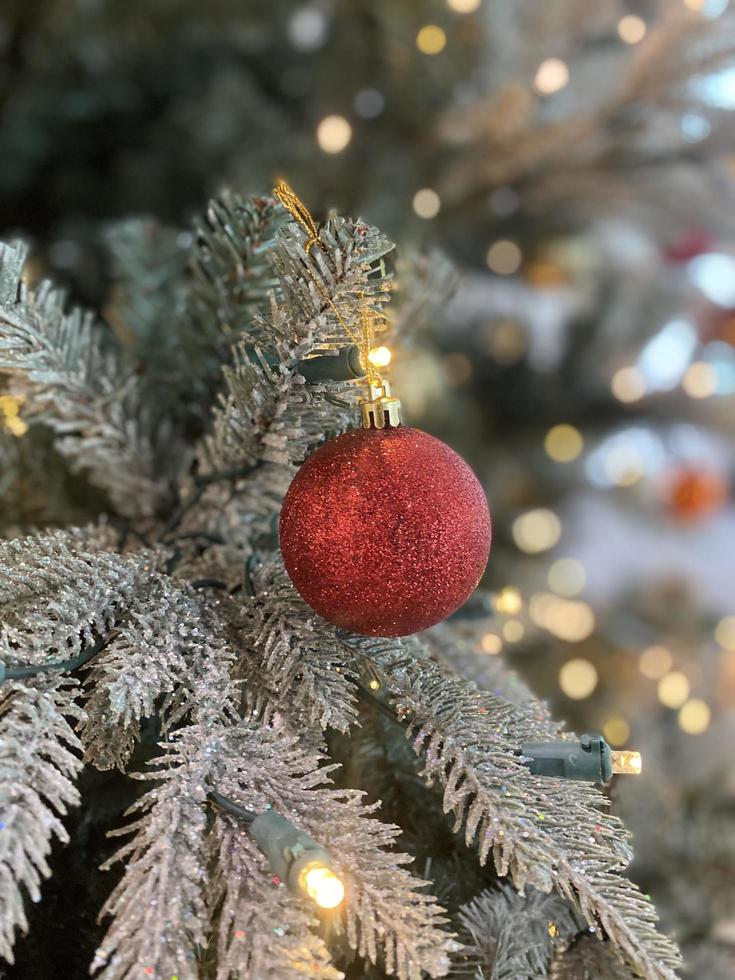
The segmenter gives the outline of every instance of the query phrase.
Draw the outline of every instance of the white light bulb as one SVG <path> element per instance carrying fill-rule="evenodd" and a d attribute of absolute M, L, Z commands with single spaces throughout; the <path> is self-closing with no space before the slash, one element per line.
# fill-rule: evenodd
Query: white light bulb
<path fill-rule="evenodd" d="M 320 907 L 326 909 L 334 909 L 343 901 L 345 892 L 344 884 L 332 870 L 320 863 L 315 863 L 308 866 L 302 874 L 302 887 L 309 897 Z"/>

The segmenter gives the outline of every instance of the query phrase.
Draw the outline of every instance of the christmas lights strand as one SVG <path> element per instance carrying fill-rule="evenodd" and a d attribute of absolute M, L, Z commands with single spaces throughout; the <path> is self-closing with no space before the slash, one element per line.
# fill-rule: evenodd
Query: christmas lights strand
<path fill-rule="evenodd" d="M 0 662 L 0 684 L 7 680 L 18 680 L 54 671 L 70 672 L 86 664 L 107 647 L 118 634 L 121 626 L 127 617 L 127 613 L 115 627 L 106 636 L 101 638 L 91 646 L 83 647 L 79 654 L 65 661 L 42 664 L 22 664 L 9 667 Z"/>

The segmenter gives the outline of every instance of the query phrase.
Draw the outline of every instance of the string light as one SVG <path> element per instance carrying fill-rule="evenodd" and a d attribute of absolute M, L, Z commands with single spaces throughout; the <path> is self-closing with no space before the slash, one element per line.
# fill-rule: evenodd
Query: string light
<path fill-rule="evenodd" d="M 547 432 L 544 443 L 546 453 L 554 462 L 565 463 L 573 461 L 581 454 L 584 445 L 583 439 L 578 429 L 568 424 L 557 424 Z"/>
<path fill-rule="evenodd" d="M 482 0 L 447 0 L 447 6 L 453 11 L 457 13 L 466 14 L 474 12 L 479 9 Z"/>
<path fill-rule="evenodd" d="M 558 58 L 550 58 L 539 64 L 533 83 L 537 91 L 541 94 L 548 95 L 558 92 L 568 84 L 569 78 L 569 69 L 565 62 Z"/>
<path fill-rule="evenodd" d="M 438 215 L 441 207 L 441 201 L 439 196 L 436 191 L 430 188 L 422 188 L 416 192 L 413 198 L 412 204 L 414 212 L 422 219 L 432 219 Z"/>
<path fill-rule="evenodd" d="M 330 868 L 319 862 L 314 862 L 301 871 L 300 882 L 303 891 L 322 909 L 333 909 L 340 905 L 344 898 L 345 892 L 344 884 Z"/>
<path fill-rule="evenodd" d="M 345 150 L 352 138 L 352 128 L 348 120 L 339 115 L 330 115 L 321 120 L 317 128 L 317 142 L 323 151 L 330 154 L 338 154 Z"/>
<path fill-rule="evenodd" d="M 491 655 L 497 655 L 501 652 L 502 646 L 502 640 L 498 635 L 492 632 L 487 632 L 481 637 L 480 646 L 483 651 L 484 652 Z"/>
<path fill-rule="evenodd" d="M 511 275 L 518 271 L 522 260 L 522 254 L 518 245 L 510 240 L 501 239 L 493 243 L 488 249 L 486 255 L 486 262 L 491 271 L 499 275 Z"/>
<path fill-rule="evenodd" d="M 671 653 L 664 646 L 651 646 L 643 651 L 640 657 L 638 666 L 642 675 L 653 680 L 657 680 L 667 674 L 671 668 L 673 660 Z"/>
<path fill-rule="evenodd" d="M 617 30 L 619 36 L 623 42 L 633 45 L 639 43 L 645 36 L 647 29 L 647 25 L 643 19 L 635 15 L 625 15 L 618 21 Z"/>
<path fill-rule="evenodd" d="M 605 722 L 602 729 L 605 739 L 612 745 L 619 746 L 624 744 L 628 741 L 630 734 L 630 727 L 627 720 L 622 715 L 615 715 L 609 717 Z"/>
<path fill-rule="evenodd" d="M 678 720 L 679 727 L 687 734 L 701 734 L 706 731 L 709 726 L 711 718 L 711 712 L 709 707 L 705 702 L 700 699 L 691 699 L 686 702 L 679 711 Z"/>
<path fill-rule="evenodd" d="M 576 658 L 566 662 L 562 667 L 559 674 L 559 685 L 563 693 L 572 700 L 581 700 L 590 696 L 597 686 L 598 674 L 593 664 L 585 659 Z"/>
<path fill-rule="evenodd" d="M 392 352 L 387 346 L 379 346 L 377 347 L 371 348 L 368 354 L 368 359 L 373 366 L 377 368 L 385 368 L 391 363 L 392 357 Z"/>
<path fill-rule="evenodd" d="M 584 589 L 586 582 L 586 573 L 583 565 L 577 560 L 570 558 L 560 558 L 552 564 L 547 574 L 547 580 L 550 588 L 561 596 L 572 597 L 578 594 Z"/>
<path fill-rule="evenodd" d="M 517 517 L 513 523 L 512 528 L 513 537 L 519 549 L 530 554 L 539 553 L 553 547 L 559 540 L 561 533 L 561 523 L 556 514 L 545 508 L 538 508 Z"/>
<path fill-rule="evenodd" d="M 614 396 L 623 403 L 630 403 L 641 399 L 646 393 L 646 383 L 644 377 L 637 367 L 627 366 L 616 371 L 611 381 L 611 389 Z"/>
<path fill-rule="evenodd" d="M 512 615 L 516 615 L 521 611 L 523 604 L 521 593 L 515 586 L 505 586 L 494 598 L 494 604 L 497 611 L 503 614 Z"/>
<path fill-rule="evenodd" d="M 435 55 L 441 52 L 445 47 L 447 41 L 445 31 L 437 25 L 431 24 L 427 24 L 420 29 L 416 37 L 416 45 L 419 51 L 426 55 Z"/>
<path fill-rule="evenodd" d="M 639 775 L 642 771 L 642 758 L 640 752 L 631 750 L 617 751 L 612 752 L 612 768 L 613 774 L 622 774 Z"/>
<path fill-rule="evenodd" d="M 735 650 L 735 616 L 728 616 L 719 621 L 715 629 L 714 636 L 717 643 L 725 650 Z"/>
<path fill-rule="evenodd" d="M 543 609 L 543 620 L 541 624 L 551 633 L 560 639 L 570 642 L 579 642 L 587 638 L 593 633 L 595 626 L 595 617 L 591 606 L 586 602 L 563 599 L 554 596 L 550 596 Z"/>
<path fill-rule="evenodd" d="M 658 686 L 658 697 L 661 703 L 667 707 L 672 708 L 678 708 L 687 700 L 690 690 L 690 684 L 686 675 L 679 671 L 672 671 L 660 679 Z"/>
<path fill-rule="evenodd" d="M 717 373 L 710 363 L 699 361 L 690 365 L 682 379 L 682 387 L 686 394 L 695 399 L 703 399 L 711 396 L 716 392 L 718 384 Z"/>

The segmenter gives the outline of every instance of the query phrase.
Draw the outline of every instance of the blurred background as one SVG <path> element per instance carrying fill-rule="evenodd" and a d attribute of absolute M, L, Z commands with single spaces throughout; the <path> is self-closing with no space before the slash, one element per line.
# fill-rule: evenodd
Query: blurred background
<path fill-rule="evenodd" d="M 641 749 L 645 773 L 615 785 L 616 806 L 636 836 L 635 876 L 684 946 L 690 978 L 735 978 L 735 443 L 735 14 L 726 0 L 314 0 L 208 0 L 4 0 L 0 9 L 0 220 L 4 239 L 21 234 L 34 245 L 30 274 L 63 282 L 75 300 L 105 311 L 115 290 L 115 261 L 139 262 L 142 295 L 152 297 L 192 240 L 192 217 L 226 184 L 244 193 L 268 193 L 276 176 L 286 177 L 319 217 L 333 208 L 379 225 L 399 244 L 398 268 L 421 328 L 393 344 L 393 376 L 409 421 L 452 443 L 481 475 L 494 513 L 495 539 L 483 597 L 463 615 L 476 641 L 478 679 L 484 658 L 503 656 L 577 730 L 601 730 L 614 746 Z M 0 484 L 7 507 L 21 498 L 29 525 L 60 519 L 47 499 L 33 508 L 34 487 L 2 466 Z M 15 402 L 0 397 L 0 464 L 21 452 L 26 428 Z M 179 231 L 164 234 L 151 221 L 148 238 L 129 241 L 110 224 L 143 213 Z"/>

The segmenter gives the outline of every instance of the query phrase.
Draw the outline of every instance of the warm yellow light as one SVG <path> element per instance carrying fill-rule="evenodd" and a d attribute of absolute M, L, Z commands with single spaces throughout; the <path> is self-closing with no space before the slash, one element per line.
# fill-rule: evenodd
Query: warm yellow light
<path fill-rule="evenodd" d="M 511 275 L 518 271 L 522 258 L 522 254 L 518 245 L 510 240 L 502 239 L 493 243 L 488 249 L 486 256 L 486 262 L 491 271 L 499 275 Z"/>
<path fill-rule="evenodd" d="M 580 658 L 576 658 L 566 662 L 562 667 L 559 674 L 559 685 L 564 694 L 571 699 L 580 700 L 588 697 L 594 690 L 597 685 L 598 677 L 597 670 L 591 662 Z"/>
<path fill-rule="evenodd" d="M 722 619 L 716 626 L 714 635 L 717 643 L 725 650 L 735 650 L 735 616 L 729 616 Z"/>
<path fill-rule="evenodd" d="M 644 376 L 636 367 L 628 366 L 616 371 L 611 381 L 611 389 L 614 396 L 620 401 L 626 403 L 637 401 L 646 394 L 646 385 Z"/>
<path fill-rule="evenodd" d="M 521 515 L 514 520 L 512 527 L 513 537 L 519 549 L 530 554 L 539 553 L 553 547 L 559 540 L 561 533 L 561 523 L 556 514 L 546 508 L 538 508 Z"/>
<path fill-rule="evenodd" d="M 691 10 L 696 11 L 700 11 L 704 6 L 705 0 L 684 0 L 685 6 Z"/>
<path fill-rule="evenodd" d="M 690 685 L 688 678 L 681 671 L 672 671 L 660 679 L 658 686 L 658 697 L 662 704 L 670 708 L 678 708 L 686 701 L 689 695 Z"/>
<path fill-rule="evenodd" d="M 586 583 L 586 573 L 583 565 L 577 560 L 570 558 L 561 558 L 554 562 L 549 569 L 547 576 L 548 584 L 553 591 L 565 597 L 572 597 L 578 594 L 583 590 Z"/>
<path fill-rule="evenodd" d="M 646 678 L 658 680 L 670 671 L 673 660 L 671 653 L 664 646 L 652 646 L 643 651 L 639 660 L 639 670 Z"/>
<path fill-rule="evenodd" d="M 416 38 L 416 45 L 420 52 L 427 55 L 435 55 L 441 52 L 445 48 L 447 40 L 446 35 L 443 29 L 437 25 L 431 24 L 427 24 L 420 29 Z"/>
<path fill-rule="evenodd" d="M 345 892 L 344 885 L 337 875 L 329 868 L 322 864 L 314 863 L 306 868 L 301 877 L 302 887 L 307 894 L 320 908 L 329 909 L 335 908 L 343 901 Z"/>
<path fill-rule="evenodd" d="M 525 630 L 523 625 L 520 621 L 513 619 L 506 621 L 502 628 L 503 636 L 507 641 L 512 643 L 520 641 L 523 637 Z"/>
<path fill-rule="evenodd" d="M 28 430 L 28 424 L 20 417 L 19 412 L 24 400 L 22 396 L 6 395 L 0 395 L 0 424 L 8 432 L 17 437 L 24 435 Z"/>
<path fill-rule="evenodd" d="M 471 13 L 479 9 L 482 0 L 447 0 L 447 6 L 456 13 L 463 13 L 461 14 Z"/>
<path fill-rule="evenodd" d="M 351 141 L 352 133 L 352 128 L 348 120 L 339 115 L 330 115 L 321 120 L 317 128 L 317 142 L 323 151 L 330 154 L 337 154 L 345 150 Z"/>
<path fill-rule="evenodd" d="M 379 690 L 380 688 L 380 681 L 374 678 L 369 682 L 369 686 L 371 690 Z"/>
<path fill-rule="evenodd" d="M 632 774 L 637 775 L 642 772 L 642 758 L 639 752 L 631 750 L 626 750 L 622 751 L 612 751 L 612 768 L 613 774 Z"/>
<path fill-rule="evenodd" d="M 511 615 L 517 614 L 522 608 L 523 603 L 520 591 L 516 588 L 512 586 L 507 586 L 500 591 L 494 598 L 494 603 L 497 611 L 504 614 Z"/>
<path fill-rule="evenodd" d="M 625 15 L 619 21 L 617 27 L 619 37 L 627 44 L 635 44 L 641 41 L 646 34 L 647 28 L 645 21 L 641 18 L 635 15 Z"/>
<path fill-rule="evenodd" d="M 703 701 L 699 699 L 691 699 L 684 704 L 680 710 L 678 718 L 679 727 L 687 734 L 701 734 L 706 731 L 709 726 L 711 717 L 711 712 L 709 706 Z"/>
<path fill-rule="evenodd" d="M 423 219 L 432 219 L 438 215 L 441 207 L 441 201 L 439 196 L 436 191 L 431 188 L 422 188 L 414 195 L 412 203 L 413 209 L 417 216 Z"/>
<path fill-rule="evenodd" d="M 482 636 L 480 643 L 481 649 L 486 653 L 493 655 L 499 654 L 502 648 L 502 640 L 496 633 L 488 632 Z"/>
<path fill-rule="evenodd" d="M 557 637 L 568 642 L 579 642 L 587 638 L 593 633 L 595 626 L 595 619 L 593 609 L 585 602 L 557 598 L 553 596 L 546 611 L 543 625 L 551 633 Z"/>
<path fill-rule="evenodd" d="M 547 432 L 544 444 L 546 452 L 551 459 L 560 463 L 567 463 L 576 459 L 583 450 L 583 439 L 578 429 L 568 424 L 560 424 L 553 427 Z"/>
<path fill-rule="evenodd" d="M 682 387 L 686 394 L 695 399 L 703 399 L 711 396 L 716 392 L 718 382 L 717 375 L 711 364 L 704 362 L 695 362 L 687 369 L 682 380 Z"/>
<path fill-rule="evenodd" d="M 539 65 L 533 83 L 538 92 L 545 95 L 552 94 L 564 88 L 569 80 L 569 68 L 560 58 L 549 58 Z"/>
<path fill-rule="evenodd" d="M 368 354 L 368 359 L 373 366 L 379 368 L 384 368 L 388 366 L 392 359 L 392 352 L 387 346 L 380 346 L 379 347 L 371 348 Z"/>
<path fill-rule="evenodd" d="M 626 743 L 630 735 L 630 727 L 627 720 L 623 716 L 617 715 L 609 717 L 603 725 L 603 734 L 607 742 L 613 746 L 618 746 Z"/>

